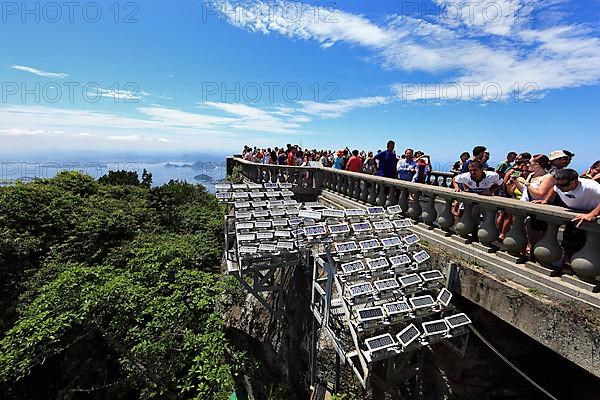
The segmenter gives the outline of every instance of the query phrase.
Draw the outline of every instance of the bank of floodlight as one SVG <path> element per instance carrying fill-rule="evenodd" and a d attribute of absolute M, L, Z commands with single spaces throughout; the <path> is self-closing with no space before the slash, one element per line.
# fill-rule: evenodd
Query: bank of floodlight
<path fill-rule="evenodd" d="M 452 293 L 448 290 L 446 288 L 442 288 L 439 293 L 437 297 L 437 302 L 441 305 L 445 307 L 448 307 L 452 298 Z"/>
<path fill-rule="evenodd" d="M 421 336 L 421 332 L 418 329 L 414 324 L 411 324 L 405 328 L 396 335 L 398 342 L 402 345 L 403 349 L 407 348 L 413 343 Z"/>

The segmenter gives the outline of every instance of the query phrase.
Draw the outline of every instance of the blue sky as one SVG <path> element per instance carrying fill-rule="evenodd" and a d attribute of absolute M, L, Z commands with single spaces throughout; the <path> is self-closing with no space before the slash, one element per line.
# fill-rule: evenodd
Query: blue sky
<path fill-rule="evenodd" d="M 442 163 L 452 160 L 461 152 L 481 143 L 489 146 L 494 161 L 510 150 L 546 153 L 562 147 L 574 151 L 579 169 L 599 158 L 600 32 L 600 1 L 526 0 L 345 1 L 341 2 L 207 2 L 181 0 L 172 4 L 163 1 L 147 0 L 140 2 L 76 2 L 72 9 L 60 2 L 3 3 L 0 24 L 2 94 L 0 106 L 1 153 L 14 159 L 40 153 L 91 152 L 233 152 L 246 143 L 267 146 L 301 142 L 303 146 L 337 148 L 345 146 L 372 149 L 383 148 L 387 139 L 395 139 L 400 148 L 411 147 L 425 150 Z"/>

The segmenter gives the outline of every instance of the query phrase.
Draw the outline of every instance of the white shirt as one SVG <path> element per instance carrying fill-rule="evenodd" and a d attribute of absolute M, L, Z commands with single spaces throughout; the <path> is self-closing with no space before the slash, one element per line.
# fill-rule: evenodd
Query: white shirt
<path fill-rule="evenodd" d="M 485 175 L 481 181 L 477 182 L 472 179 L 470 172 L 463 173 L 455 177 L 456 182 L 464 186 L 468 187 L 469 191 L 475 193 L 480 194 L 495 185 L 501 186 L 504 182 L 496 172 L 487 171 L 483 171 Z"/>
<path fill-rule="evenodd" d="M 554 185 L 554 190 L 568 207 L 576 210 L 589 211 L 593 210 L 600 202 L 600 184 L 592 179 L 578 178 L 579 184 L 574 190 L 567 192 L 563 192 Z"/>

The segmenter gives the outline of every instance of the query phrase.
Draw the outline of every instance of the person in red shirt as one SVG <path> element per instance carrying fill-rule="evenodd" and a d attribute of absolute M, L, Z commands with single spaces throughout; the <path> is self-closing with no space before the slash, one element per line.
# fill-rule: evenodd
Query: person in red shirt
<path fill-rule="evenodd" d="M 359 154 L 358 150 L 352 150 L 352 155 L 349 159 L 346 166 L 346 170 L 353 172 L 361 172 L 362 168 L 363 161 L 361 157 L 359 157 Z"/>
<path fill-rule="evenodd" d="M 287 165 L 290 166 L 296 166 L 296 155 L 295 157 L 296 149 L 293 147 L 292 146 L 289 152 L 288 151 L 287 161 Z"/>

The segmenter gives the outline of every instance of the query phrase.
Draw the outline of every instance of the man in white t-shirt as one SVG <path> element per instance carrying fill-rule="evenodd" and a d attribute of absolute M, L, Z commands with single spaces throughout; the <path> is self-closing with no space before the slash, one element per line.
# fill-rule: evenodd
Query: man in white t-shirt
<path fill-rule="evenodd" d="M 481 162 L 474 160 L 469 164 L 469 171 L 461 174 L 454 177 L 452 183 L 456 192 L 465 191 L 489 196 L 492 195 L 502 186 L 503 182 L 498 173 L 490 171 L 484 171 Z M 462 186 L 462 190 L 459 185 L 460 183 Z"/>
<path fill-rule="evenodd" d="M 562 169 L 555 172 L 555 182 L 554 191 L 540 203 L 545 204 L 551 203 L 555 196 L 558 195 L 568 208 L 588 212 L 580 215 L 573 219 L 573 222 L 578 222 L 577 226 L 580 226 L 584 221 L 591 222 L 595 220 L 600 214 L 600 183 L 592 180 L 579 178 L 577 171 L 570 169 Z"/>

